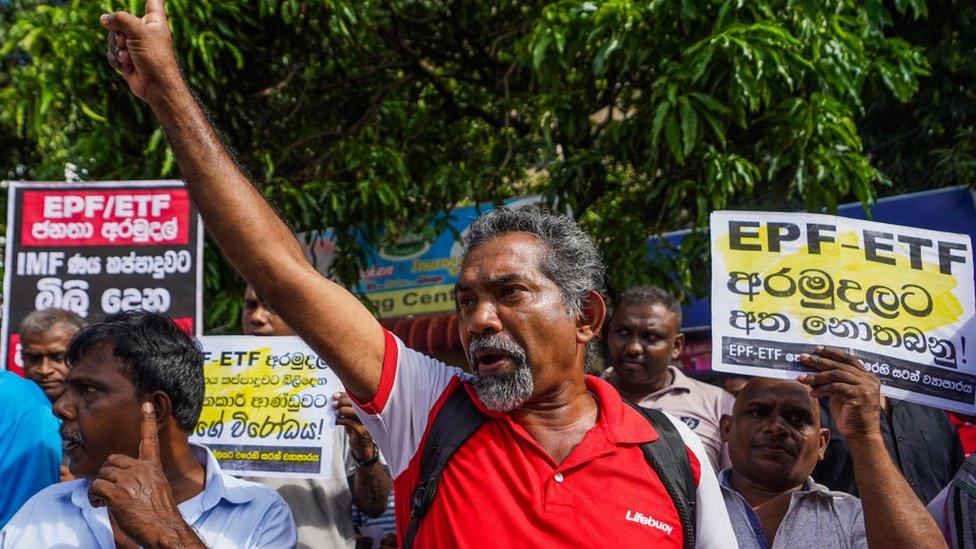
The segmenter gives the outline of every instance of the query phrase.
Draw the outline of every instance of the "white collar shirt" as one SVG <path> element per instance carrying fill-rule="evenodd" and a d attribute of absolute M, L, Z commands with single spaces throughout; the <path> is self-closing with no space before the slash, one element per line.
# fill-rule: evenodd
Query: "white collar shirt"
<path fill-rule="evenodd" d="M 191 443 L 191 452 L 198 462 L 205 465 L 205 485 L 203 491 L 178 505 L 181 515 L 209 548 L 290 548 L 296 545 L 296 529 L 290 508 L 274 490 L 255 483 L 239 479 L 222 472 L 216 459 L 206 447 Z M 0 548 L 41 547 L 86 547 L 106 549 L 116 547 L 107 509 L 93 507 L 87 498 L 91 479 L 80 479 L 50 486 L 34 495 L 0 532 Z"/>

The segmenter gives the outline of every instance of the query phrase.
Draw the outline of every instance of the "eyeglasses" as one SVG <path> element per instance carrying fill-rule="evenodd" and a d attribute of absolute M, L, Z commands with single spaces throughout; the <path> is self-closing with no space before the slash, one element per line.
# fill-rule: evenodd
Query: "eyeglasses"
<path fill-rule="evenodd" d="M 57 363 L 64 363 L 65 359 L 65 352 L 35 353 L 22 352 L 22 359 L 25 365 L 36 365 L 41 364 L 44 360 L 46 358 L 52 362 Z"/>

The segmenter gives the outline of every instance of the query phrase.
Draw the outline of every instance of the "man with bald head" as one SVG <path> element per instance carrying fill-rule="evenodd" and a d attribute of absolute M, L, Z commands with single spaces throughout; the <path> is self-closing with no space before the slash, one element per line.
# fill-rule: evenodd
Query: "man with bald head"
<path fill-rule="evenodd" d="M 738 543 L 742 548 L 827 547 L 945 547 L 938 530 L 886 451 L 877 421 L 880 409 L 880 384 L 876 377 L 865 371 L 857 359 L 840 350 L 821 348 L 814 355 L 801 355 L 800 361 L 816 373 L 801 375 L 797 381 L 756 378 L 747 383 L 737 397 L 732 416 L 723 416 L 721 426 L 723 439 L 728 445 L 732 466 L 721 473 L 719 479 Z M 850 444 L 858 487 L 862 499 L 815 484 L 809 475 L 823 456 L 831 433 L 821 425 L 818 398 L 829 397 L 831 413 Z"/>

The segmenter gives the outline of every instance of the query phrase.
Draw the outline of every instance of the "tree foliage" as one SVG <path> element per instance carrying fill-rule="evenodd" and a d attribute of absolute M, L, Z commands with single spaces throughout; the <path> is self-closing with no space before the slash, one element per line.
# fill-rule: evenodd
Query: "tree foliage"
<path fill-rule="evenodd" d="M 927 11 L 923 0 L 680 0 L 532 1 L 337 0 L 170 0 L 166 5 L 186 77 L 255 180 L 296 230 L 335 227 L 344 238 L 359 229 L 372 238 L 394 238 L 407 232 L 437 230 L 427 226 L 431 214 L 460 204 L 539 192 L 559 207 L 570 207 L 604 249 L 614 289 L 649 279 L 680 289 L 703 288 L 700 244 L 674 259 L 648 267 L 644 242 L 648 235 L 675 228 L 704 227 L 710 210 L 733 206 L 783 209 L 833 207 L 842 200 L 871 201 L 886 177 L 865 151 L 860 124 L 880 100 L 895 110 L 911 99 L 931 65 L 918 44 Z M 148 110 L 129 95 L 104 61 L 104 37 L 96 21 L 100 12 L 112 9 L 141 10 L 140 2 L 12 1 L 0 7 L 0 143 L 11 148 L 0 156 L 1 168 L 9 177 L 58 180 L 69 162 L 88 180 L 179 177 L 173 157 Z M 231 323 L 237 314 L 240 286 L 211 249 L 207 261 L 208 327 Z M 337 273 L 348 282 L 356 277 L 356 256 L 348 244 Z"/>
<path fill-rule="evenodd" d="M 865 149 L 874 164 L 896 182 L 899 191 L 918 190 L 957 185 L 972 186 L 976 180 L 976 31 L 976 5 L 955 0 L 934 0 L 929 2 L 929 15 L 924 21 L 894 16 L 892 28 L 899 36 L 924 48 L 931 67 L 931 76 L 920 81 L 918 92 L 908 102 L 899 102 L 884 94 L 872 94 L 873 101 L 866 105 L 866 112 L 859 126 L 864 137 Z"/>

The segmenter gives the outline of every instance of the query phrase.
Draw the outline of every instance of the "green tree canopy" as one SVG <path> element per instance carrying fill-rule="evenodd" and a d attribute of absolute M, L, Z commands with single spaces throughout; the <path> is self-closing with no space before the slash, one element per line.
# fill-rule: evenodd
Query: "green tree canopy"
<path fill-rule="evenodd" d="M 704 273 L 698 247 L 665 264 L 646 265 L 646 236 L 674 228 L 703 227 L 711 210 L 741 205 L 781 209 L 833 207 L 843 199 L 870 202 L 887 179 L 866 151 L 861 124 L 880 100 L 889 109 L 905 108 L 931 65 L 918 43 L 927 13 L 923 0 L 683 0 L 531 1 L 171 0 L 166 5 L 186 77 L 255 180 L 297 231 L 334 226 L 341 235 L 353 227 L 387 238 L 425 229 L 431 214 L 462 204 L 537 192 L 573 211 L 604 249 L 615 290 L 648 278 L 680 290 L 694 288 Z M 11 0 L 0 9 L 0 174 L 19 179 L 61 179 L 68 162 L 87 180 L 179 177 L 172 155 L 147 108 L 132 97 L 104 60 L 104 38 L 97 15 L 114 8 L 141 11 L 141 3 Z M 211 250 L 207 263 L 208 327 L 235 322 L 240 285 Z M 348 282 L 356 277 L 355 255 L 348 245 L 338 272 Z"/>

